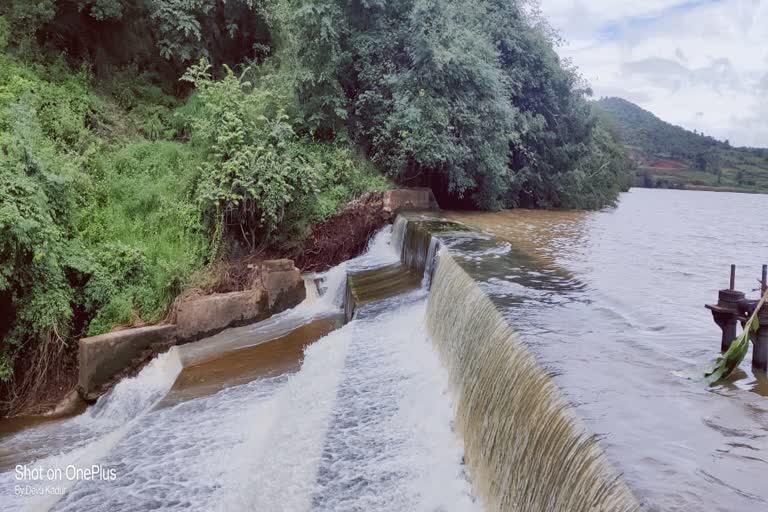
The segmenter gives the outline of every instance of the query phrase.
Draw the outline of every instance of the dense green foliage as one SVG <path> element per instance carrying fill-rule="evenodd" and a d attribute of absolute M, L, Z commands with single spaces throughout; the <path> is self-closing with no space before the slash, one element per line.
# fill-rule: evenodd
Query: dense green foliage
<path fill-rule="evenodd" d="M 585 98 L 588 92 L 575 71 L 562 64 L 546 34 L 530 22 L 519 3 L 497 0 L 462 2 L 439 0 L 403 0 L 344 2 L 327 0 L 311 2 L 282 1 L 274 12 L 283 33 L 289 33 L 287 49 L 278 54 L 295 73 L 300 100 L 309 129 L 318 136 L 329 137 L 346 121 L 346 132 L 380 168 L 402 183 L 431 186 L 443 204 L 494 208 L 517 205 L 595 207 L 611 202 L 627 183 L 628 163 L 613 136 L 600 129 Z M 312 39 L 299 36 L 311 33 Z"/>
<path fill-rule="evenodd" d="M 74 70 L 55 53 L 20 59 L 18 50 L 0 54 L 0 313 L 0 380 L 10 379 L 16 356 L 37 343 L 62 345 L 79 336 L 103 333 L 120 324 L 159 320 L 195 271 L 234 248 L 272 240 L 297 242 L 305 235 L 309 226 L 333 213 L 343 203 L 365 191 L 386 188 L 388 183 L 352 154 L 350 146 L 313 142 L 297 136 L 289 119 L 296 111 L 290 90 L 265 73 L 253 85 L 226 72 L 221 80 L 214 80 L 201 68 L 192 68 L 188 75 L 198 90 L 184 104 L 168 92 L 150 71 L 139 72 L 134 63 L 118 71 L 109 79 L 98 79 L 85 64 Z M 0 41 L 5 42 L 10 25 L 0 16 Z M 216 224 L 218 210 L 226 224 Z"/>
<path fill-rule="evenodd" d="M 22 55 L 32 57 L 46 51 L 62 52 L 73 62 L 89 62 L 99 77 L 106 77 L 120 67 L 133 64 L 174 81 L 190 63 L 204 56 L 217 66 L 227 63 L 233 65 L 266 53 L 270 35 L 256 0 L 9 0 L 0 7 L 0 15 L 5 17 L 16 46 Z"/>
<path fill-rule="evenodd" d="M 353 158 L 349 146 L 319 143 L 300 138 L 293 128 L 299 121 L 291 116 L 291 92 L 280 85 L 278 78 L 269 73 L 249 82 L 230 71 L 219 81 L 211 79 L 210 66 L 203 63 L 190 68 L 183 78 L 194 84 L 200 108 L 192 121 L 193 143 L 200 147 L 204 158 L 197 195 L 198 204 L 215 233 L 222 234 L 227 230 L 234 239 L 239 237 L 252 251 L 272 240 L 280 227 L 281 238 L 301 238 L 307 224 L 320 220 L 334 211 L 339 203 L 365 191 L 386 188 L 386 181 L 369 173 Z"/>
<path fill-rule="evenodd" d="M 333 213 L 341 204 L 366 191 L 386 188 L 390 181 L 432 187 L 443 205 L 488 208 L 516 206 L 597 208 L 610 203 L 626 184 L 628 164 L 617 136 L 598 120 L 586 99 L 590 93 L 576 73 L 556 56 L 553 39 L 519 2 L 504 0 L 167 0 L 11 0 L 0 5 L 0 331 L 0 378 L 7 380 L 24 345 L 66 343 L 80 335 L 101 333 L 117 325 L 160 319 L 193 273 L 220 258 L 231 258 L 272 245 L 297 244 L 312 225 Z"/>
<path fill-rule="evenodd" d="M 4 55 L 0 55 L 0 255 L 0 294 L 6 297 L 1 328 L 5 343 L 0 354 L 0 378 L 10 376 L 10 357 L 25 341 L 39 339 L 67 340 L 70 335 L 107 330 L 116 324 L 130 321 L 134 315 L 147 320 L 154 320 L 180 290 L 185 275 L 198 264 L 204 240 L 184 193 L 192 158 L 183 146 L 173 143 L 109 144 L 87 125 L 105 126 L 113 123 L 108 104 L 89 90 L 87 74 L 70 72 L 65 63 L 42 66 L 25 66 Z"/>
<path fill-rule="evenodd" d="M 594 103 L 598 114 L 606 118 L 605 125 L 611 125 L 620 133 L 638 164 L 638 177 L 640 185 L 676 188 L 693 187 L 721 187 L 768 192 L 768 148 L 733 148 L 728 141 L 722 142 L 711 137 L 675 126 L 663 121 L 651 113 L 628 101 L 618 98 L 604 98 Z"/>

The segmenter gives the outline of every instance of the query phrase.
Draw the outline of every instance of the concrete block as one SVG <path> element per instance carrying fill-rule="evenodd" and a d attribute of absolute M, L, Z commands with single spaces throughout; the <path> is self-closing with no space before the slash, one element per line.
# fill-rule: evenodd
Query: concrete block
<path fill-rule="evenodd" d="M 275 314 L 295 306 L 304 300 L 306 296 L 306 289 L 300 272 L 290 259 L 264 261 L 262 268 L 262 284 L 267 293 L 269 312 Z"/>
<path fill-rule="evenodd" d="M 153 343 L 163 342 L 175 337 L 177 328 L 173 325 L 155 325 L 112 332 L 94 337 L 79 339 L 79 374 L 78 391 L 85 397 L 89 397 L 97 388 L 111 380 L 113 376 L 124 369 L 132 363 L 133 359 L 137 357 Z"/>
<path fill-rule="evenodd" d="M 262 320 L 269 315 L 268 302 L 265 291 L 260 288 L 246 291 L 216 294 L 182 302 L 178 305 L 176 312 L 177 333 L 179 338 L 185 341 L 199 339 L 208 335 L 216 333 L 224 329 Z"/>
<path fill-rule="evenodd" d="M 439 209 L 437 202 L 430 188 L 408 188 L 406 189 L 397 189 L 384 192 L 383 209 L 385 213 L 395 213 L 400 210 L 417 209 L 423 210 L 434 209 Z"/>

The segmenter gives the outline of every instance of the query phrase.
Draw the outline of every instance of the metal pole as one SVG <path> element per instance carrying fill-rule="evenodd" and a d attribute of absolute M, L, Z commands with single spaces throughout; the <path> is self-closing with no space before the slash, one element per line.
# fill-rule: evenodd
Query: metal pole
<path fill-rule="evenodd" d="M 768 265 L 763 264 L 762 269 L 761 292 L 761 297 L 765 294 L 768 289 Z"/>
<path fill-rule="evenodd" d="M 731 267 L 730 276 L 730 290 L 735 290 L 735 283 L 736 269 L 736 265 L 732 263 Z"/>

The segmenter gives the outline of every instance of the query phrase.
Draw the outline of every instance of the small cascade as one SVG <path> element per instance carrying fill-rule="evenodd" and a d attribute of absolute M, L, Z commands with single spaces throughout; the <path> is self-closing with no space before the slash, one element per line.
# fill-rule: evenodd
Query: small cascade
<path fill-rule="evenodd" d="M 405 229 L 402 253 L 402 263 L 411 270 L 421 274 L 426 270 L 428 257 L 433 238 L 430 228 L 431 222 L 408 222 Z"/>
<path fill-rule="evenodd" d="M 430 288 L 434 273 L 435 265 L 437 258 L 437 253 L 441 246 L 439 239 L 433 235 L 430 239 L 429 247 L 426 254 L 425 265 L 422 281 L 422 287 L 426 289 Z"/>
<path fill-rule="evenodd" d="M 392 227 L 391 245 L 393 250 L 398 256 L 402 256 L 406 229 L 409 223 L 407 219 L 402 215 L 398 215 L 395 220 Z"/>
<path fill-rule="evenodd" d="M 320 297 L 317 303 L 328 307 L 342 308 L 345 300 L 345 291 L 347 272 L 347 267 L 346 263 L 342 263 L 318 277 L 319 285 L 319 291 Z"/>
<path fill-rule="evenodd" d="M 84 413 L 59 425 L 54 424 L 46 425 L 41 428 L 24 432 L 0 445 L 0 451 L 13 451 L 16 446 L 45 444 L 50 436 L 55 436 L 61 444 L 62 449 L 33 460 L 18 461 L 39 469 L 43 478 L 17 479 L 12 471 L 0 474 L 0 499 L 5 506 L 4 510 L 48 510 L 77 482 L 67 476 L 62 468 L 76 467 L 87 468 L 97 463 L 117 445 L 162 399 L 174 383 L 182 368 L 176 347 L 157 357 L 136 376 L 122 380 L 107 394 L 99 398 L 98 402 Z M 30 496 L 14 492 L 15 488 L 36 485 L 57 489 L 61 492 L 41 493 Z"/>
<path fill-rule="evenodd" d="M 590 435 L 571 412 L 560 391 L 473 278 L 469 276 L 444 248 L 439 252 L 436 272 L 428 300 L 427 327 L 448 370 L 457 405 L 457 426 L 464 439 L 466 461 L 475 491 L 481 496 L 488 510 L 509 511 L 536 510 L 553 512 L 596 511 L 634 511 L 640 508 L 632 493 L 602 453 L 594 436 Z"/>
<path fill-rule="evenodd" d="M 134 377 L 122 380 L 107 394 L 99 398 L 95 405 L 87 409 L 85 413 L 77 417 L 75 421 L 88 423 L 93 422 L 112 423 L 115 427 L 122 426 L 127 422 L 148 410 L 161 400 L 171 388 L 182 369 L 182 364 L 177 346 L 172 348 L 167 352 L 160 355 L 154 359 Z"/>
<path fill-rule="evenodd" d="M 304 303 L 307 305 L 313 305 L 319 300 L 320 296 L 320 292 L 318 280 L 318 276 L 314 273 L 301 275 L 305 286 L 305 295 L 306 297 Z"/>

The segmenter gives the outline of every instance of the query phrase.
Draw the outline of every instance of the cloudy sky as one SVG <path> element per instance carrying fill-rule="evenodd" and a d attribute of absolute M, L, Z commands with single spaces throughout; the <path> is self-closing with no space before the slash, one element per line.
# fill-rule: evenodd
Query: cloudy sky
<path fill-rule="evenodd" d="M 768 147 L 768 0 L 540 0 L 541 10 L 550 23 L 566 40 L 558 50 L 561 55 L 572 59 L 592 85 L 596 97 L 619 96 L 634 102 L 667 121 L 723 139 L 729 139 L 732 144 Z"/>

